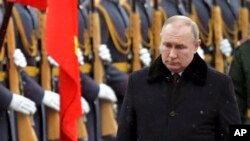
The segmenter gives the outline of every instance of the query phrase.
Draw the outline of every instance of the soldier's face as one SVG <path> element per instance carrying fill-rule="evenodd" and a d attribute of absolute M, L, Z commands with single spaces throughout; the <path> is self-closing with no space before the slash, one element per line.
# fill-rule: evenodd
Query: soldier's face
<path fill-rule="evenodd" d="M 170 24 L 164 27 L 164 28 L 161 34 L 161 41 L 160 50 L 162 58 L 163 64 L 172 72 L 176 73 L 183 72 L 186 67 L 190 64 L 193 58 L 193 57 L 197 50 L 200 44 L 200 40 L 194 40 L 193 38 L 193 34 L 191 28 L 188 26 L 183 26 L 185 25 L 179 26 L 178 24 L 174 23 L 175 24 Z"/>

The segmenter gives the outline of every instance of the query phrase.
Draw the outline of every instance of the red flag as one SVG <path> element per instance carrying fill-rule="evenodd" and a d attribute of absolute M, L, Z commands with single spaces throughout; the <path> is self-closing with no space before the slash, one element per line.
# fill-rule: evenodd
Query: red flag
<path fill-rule="evenodd" d="M 37 8 L 42 10 L 46 10 L 47 4 L 47 0 L 8 0 L 8 2 L 17 2 L 25 5 L 29 5 Z"/>
<path fill-rule="evenodd" d="M 59 80 L 60 104 L 60 141 L 77 141 L 77 121 L 81 116 L 82 113 L 80 99 L 80 77 L 79 66 L 76 55 L 75 50 L 76 40 L 78 23 L 77 16 L 77 0 L 62 0 L 58 1 L 54 0 L 48 0 L 48 9 L 46 31 L 46 48 L 49 54 L 58 62 L 59 66 Z"/>

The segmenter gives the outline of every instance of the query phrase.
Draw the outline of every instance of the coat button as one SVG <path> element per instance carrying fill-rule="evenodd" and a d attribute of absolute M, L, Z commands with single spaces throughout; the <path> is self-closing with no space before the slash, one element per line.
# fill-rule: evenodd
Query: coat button
<path fill-rule="evenodd" d="M 169 114 L 169 116 L 174 117 L 176 115 L 175 111 L 171 111 Z"/>

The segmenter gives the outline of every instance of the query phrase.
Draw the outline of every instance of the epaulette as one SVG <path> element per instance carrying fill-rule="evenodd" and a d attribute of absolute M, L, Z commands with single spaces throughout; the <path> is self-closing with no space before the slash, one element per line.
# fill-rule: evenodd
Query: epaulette
<path fill-rule="evenodd" d="M 245 37 L 247 38 L 244 38 L 240 40 L 237 42 L 235 47 L 237 48 L 241 46 L 250 40 L 250 37 Z"/>

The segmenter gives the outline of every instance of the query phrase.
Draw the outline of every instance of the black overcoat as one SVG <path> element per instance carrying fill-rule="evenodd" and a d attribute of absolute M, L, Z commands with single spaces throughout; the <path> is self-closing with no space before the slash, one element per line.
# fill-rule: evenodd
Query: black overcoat
<path fill-rule="evenodd" d="M 132 73 L 129 79 L 128 86 L 121 112 L 117 137 L 117 141 L 220 141 L 228 140 L 229 136 L 229 125 L 234 124 L 240 124 L 240 118 L 232 83 L 231 79 L 227 76 L 207 67 L 206 63 L 196 54 L 190 65 L 183 72 L 177 86 L 174 86 L 171 81 L 171 73 L 163 64 L 160 57 L 148 68 Z"/>

